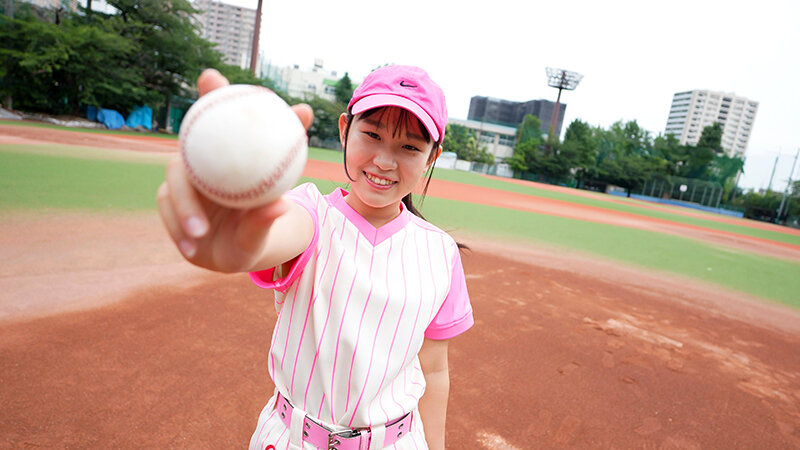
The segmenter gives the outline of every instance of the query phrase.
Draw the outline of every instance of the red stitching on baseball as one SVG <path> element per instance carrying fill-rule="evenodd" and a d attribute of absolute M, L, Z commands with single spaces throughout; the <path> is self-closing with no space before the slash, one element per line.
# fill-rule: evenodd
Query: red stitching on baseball
<path fill-rule="evenodd" d="M 213 100 L 205 104 L 193 114 L 181 129 L 179 135 L 180 149 L 185 167 L 192 181 L 214 196 L 227 200 L 241 200 L 255 197 L 272 188 L 285 170 L 293 161 L 307 139 L 303 134 L 292 147 L 289 153 L 281 160 L 276 169 L 272 171 L 268 177 L 264 179 L 257 185 L 249 190 L 238 193 L 225 192 L 209 185 L 198 176 L 189 164 L 186 154 L 185 141 L 195 121 L 207 109 L 220 103 L 251 94 L 255 91 L 261 91 L 265 90 L 275 95 L 272 91 L 266 88 L 255 86 L 249 86 L 240 92 L 230 94 Z"/>

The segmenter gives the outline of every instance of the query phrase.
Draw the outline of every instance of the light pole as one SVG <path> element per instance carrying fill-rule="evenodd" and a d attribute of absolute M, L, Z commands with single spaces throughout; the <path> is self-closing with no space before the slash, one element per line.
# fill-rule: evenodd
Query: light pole
<path fill-rule="evenodd" d="M 258 78 L 257 69 L 257 63 L 259 43 L 261 23 L 262 5 L 262 0 L 258 0 L 258 3 L 256 13 L 251 53 L 250 69 L 254 76 Z"/>
<path fill-rule="evenodd" d="M 551 68 L 546 68 L 548 80 L 548 85 L 558 89 L 558 95 L 553 114 L 549 132 L 548 139 L 550 142 L 555 138 L 554 133 L 558 118 L 560 106 L 560 99 L 562 90 L 574 90 L 582 79 L 583 75 L 574 72 L 561 69 Z"/>
<path fill-rule="evenodd" d="M 794 173 L 795 168 L 797 161 L 800 156 L 800 148 L 798 148 L 789 176 L 788 183 L 784 191 L 780 205 L 778 211 L 778 215 L 777 219 L 780 223 L 780 219 L 783 213 L 784 205 L 787 205 L 787 212 L 788 210 L 788 205 L 786 199 L 788 193 L 792 185 L 792 180 Z"/>

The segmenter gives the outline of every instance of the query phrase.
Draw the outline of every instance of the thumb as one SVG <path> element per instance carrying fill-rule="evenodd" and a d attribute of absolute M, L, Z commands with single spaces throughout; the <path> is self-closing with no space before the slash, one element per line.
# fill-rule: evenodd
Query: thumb
<path fill-rule="evenodd" d="M 218 70 L 211 68 L 203 71 L 198 78 L 197 85 L 199 96 L 202 96 L 215 89 L 229 85 L 230 83 Z"/>

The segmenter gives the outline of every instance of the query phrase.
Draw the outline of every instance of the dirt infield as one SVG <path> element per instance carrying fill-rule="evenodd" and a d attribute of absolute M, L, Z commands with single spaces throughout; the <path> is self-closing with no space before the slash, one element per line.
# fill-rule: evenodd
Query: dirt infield
<path fill-rule="evenodd" d="M 451 344 L 451 397 L 448 422 L 448 449 L 607 448 L 800 448 L 800 312 L 707 285 L 572 254 L 456 236 L 474 249 L 463 256 L 477 326 Z M 244 448 L 261 408 L 273 389 L 266 372 L 266 351 L 275 316 L 270 293 L 257 289 L 241 275 L 223 276 L 190 267 L 171 246 L 154 212 L 112 216 L 51 212 L 0 214 L 0 379 L 0 447 Z M 14 135 L 15 139 L 42 140 L 40 128 L 35 136 Z M 156 142 L 152 151 L 167 152 L 168 145 Z"/>

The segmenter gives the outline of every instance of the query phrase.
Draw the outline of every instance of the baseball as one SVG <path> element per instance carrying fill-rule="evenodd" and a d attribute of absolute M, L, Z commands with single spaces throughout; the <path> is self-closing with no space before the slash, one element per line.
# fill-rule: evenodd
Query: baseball
<path fill-rule="evenodd" d="M 245 209 L 268 204 L 293 187 L 303 171 L 307 156 L 307 140 L 304 127 L 292 109 L 277 95 L 265 87 L 249 85 L 232 85 L 216 89 L 203 96 L 190 107 L 182 123 L 179 134 L 179 146 L 184 165 L 192 183 L 200 192 L 216 203 L 231 208 Z"/>

